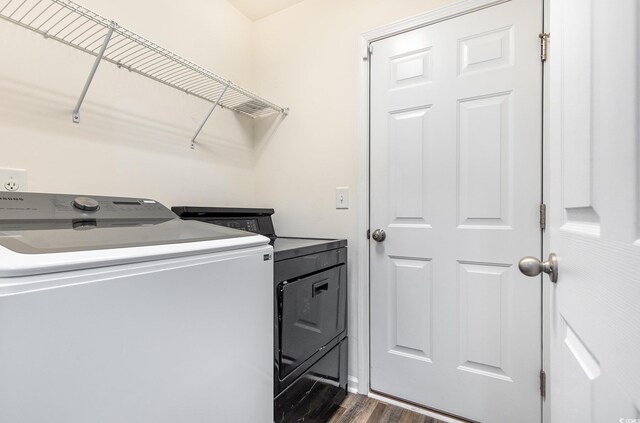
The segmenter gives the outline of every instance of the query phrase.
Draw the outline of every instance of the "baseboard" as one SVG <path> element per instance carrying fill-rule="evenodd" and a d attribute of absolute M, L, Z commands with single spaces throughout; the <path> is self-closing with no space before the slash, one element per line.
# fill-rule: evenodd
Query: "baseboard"
<path fill-rule="evenodd" d="M 373 392 L 369 392 L 368 396 L 373 399 L 386 403 L 418 413 L 438 420 L 443 422 L 450 423 L 468 423 L 467 421 L 461 420 L 426 409 L 410 404 L 405 403 L 382 395 Z"/>
<path fill-rule="evenodd" d="M 348 377 L 348 392 L 356 394 L 359 393 L 358 386 L 358 378 L 350 375 Z"/>

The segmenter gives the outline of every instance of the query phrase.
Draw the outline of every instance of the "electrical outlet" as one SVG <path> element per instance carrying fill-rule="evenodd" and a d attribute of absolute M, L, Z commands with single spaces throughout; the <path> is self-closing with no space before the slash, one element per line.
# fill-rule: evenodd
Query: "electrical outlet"
<path fill-rule="evenodd" d="M 24 169 L 0 168 L 0 190 L 9 191 L 27 191 L 27 171 Z"/>
<path fill-rule="evenodd" d="M 337 187 L 336 190 L 336 209 L 348 209 L 349 207 L 349 188 L 347 187 Z"/>

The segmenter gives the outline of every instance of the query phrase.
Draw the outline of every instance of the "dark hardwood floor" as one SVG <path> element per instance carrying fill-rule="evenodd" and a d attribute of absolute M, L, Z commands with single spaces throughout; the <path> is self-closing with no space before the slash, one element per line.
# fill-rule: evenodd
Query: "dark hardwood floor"
<path fill-rule="evenodd" d="M 339 407 L 328 421 L 330 423 L 443 423 L 442 421 L 425 416 L 402 408 L 381 402 L 363 395 L 348 394 Z"/>

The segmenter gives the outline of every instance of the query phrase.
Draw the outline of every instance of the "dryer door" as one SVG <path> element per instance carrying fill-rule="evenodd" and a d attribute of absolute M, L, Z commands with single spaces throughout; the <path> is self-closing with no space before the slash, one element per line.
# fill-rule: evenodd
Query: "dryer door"
<path fill-rule="evenodd" d="M 279 304 L 280 328 L 280 359 L 279 376 L 281 380 L 294 370 L 307 359 L 336 337 L 346 330 L 346 265 L 341 265 L 294 281 L 282 283 L 278 290 L 280 298 Z"/>

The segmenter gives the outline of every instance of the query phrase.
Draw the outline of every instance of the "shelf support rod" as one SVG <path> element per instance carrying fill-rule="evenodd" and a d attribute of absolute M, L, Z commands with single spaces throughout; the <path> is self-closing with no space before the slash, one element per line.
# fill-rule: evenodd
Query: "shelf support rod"
<path fill-rule="evenodd" d="M 227 89 L 231 83 L 231 81 L 227 81 L 226 85 L 214 103 L 212 107 L 198 128 L 196 132 L 191 141 L 191 149 L 194 149 L 196 140 L 201 131 L 213 112 L 219 104 L 221 100 Z"/>
<path fill-rule="evenodd" d="M 107 33 L 91 70 L 75 107 L 72 114 L 72 118 L 74 123 L 80 123 L 80 109 L 99 65 L 103 57 L 116 25 L 114 21 L 112 24 Z"/>

